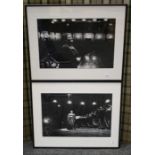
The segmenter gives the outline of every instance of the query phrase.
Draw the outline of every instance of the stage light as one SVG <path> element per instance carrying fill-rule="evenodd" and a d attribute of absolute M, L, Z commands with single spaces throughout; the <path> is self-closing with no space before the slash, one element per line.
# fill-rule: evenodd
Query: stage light
<path fill-rule="evenodd" d="M 97 105 L 97 103 L 96 102 L 92 102 L 92 105 Z"/>
<path fill-rule="evenodd" d="M 67 104 L 72 104 L 72 102 L 73 101 L 69 100 L 68 99 Z"/>
<path fill-rule="evenodd" d="M 60 20 L 63 22 L 64 22 L 67 20 L 65 19 Z"/>
<path fill-rule="evenodd" d="M 59 108 L 62 106 L 59 104 L 56 106 Z"/>
<path fill-rule="evenodd" d="M 109 39 L 113 39 L 114 38 L 113 34 L 110 34 L 110 33 L 106 35 L 106 38 Z"/>
<path fill-rule="evenodd" d="M 106 99 L 105 102 L 106 103 L 110 103 L 111 100 L 110 99 Z"/>
<path fill-rule="evenodd" d="M 49 36 L 48 31 L 42 31 L 40 35 L 41 38 L 46 39 L 44 38 L 49 38 Z"/>
<path fill-rule="evenodd" d="M 47 117 L 43 119 L 43 123 L 45 124 L 49 124 L 51 120 L 49 119 L 51 118 Z"/>
<path fill-rule="evenodd" d="M 96 56 L 92 56 L 92 60 L 95 61 L 97 60 L 97 57 Z"/>
<path fill-rule="evenodd" d="M 54 32 L 50 32 L 49 37 L 51 40 L 55 40 L 55 33 Z"/>
<path fill-rule="evenodd" d="M 107 22 L 109 20 L 106 18 L 104 18 L 104 21 Z"/>
<path fill-rule="evenodd" d="M 84 39 L 92 39 L 90 40 L 94 39 L 94 34 L 92 33 L 85 33 L 84 35 Z"/>
<path fill-rule="evenodd" d="M 57 22 L 57 19 L 53 19 L 53 22 Z"/>
<path fill-rule="evenodd" d="M 72 19 L 72 22 L 75 22 L 76 20 L 77 19 Z"/>
<path fill-rule="evenodd" d="M 55 99 L 51 102 L 55 103 L 59 102 Z"/>
<path fill-rule="evenodd" d="M 78 61 L 78 63 L 81 59 L 81 57 L 76 57 L 76 61 Z"/>
<path fill-rule="evenodd" d="M 82 101 L 81 100 L 80 105 L 84 106 L 86 104 L 84 103 L 86 102 Z"/>
<path fill-rule="evenodd" d="M 66 95 L 69 97 L 72 95 L 69 93 Z"/>
<path fill-rule="evenodd" d="M 94 22 L 96 22 L 98 20 L 94 18 L 94 19 L 91 20 Z"/>
<path fill-rule="evenodd" d="M 51 24 L 54 24 L 55 23 L 54 20 L 51 20 Z"/>
<path fill-rule="evenodd" d="M 82 19 L 83 22 L 87 21 L 85 20 L 87 19 Z"/>
<path fill-rule="evenodd" d="M 89 59 L 91 58 L 87 55 L 83 58 L 87 61 L 91 60 Z"/>
<path fill-rule="evenodd" d="M 113 26 L 113 24 L 111 23 L 109 23 L 109 26 Z"/>
<path fill-rule="evenodd" d="M 80 40 L 82 39 L 82 33 L 75 33 L 74 36 L 75 39 Z"/>
<path fill-rule="evenodd" d="M 61 33 L 55 33 L 55 38 L 56 40 L 60 40 L 61 38 Z"/>
<path fill-rule="evenodd" d="M 96 33 L 95 35 L 95 39 L 100 40 L 101 39 L 105 39 L 105 35 L 101 33 Z"/>

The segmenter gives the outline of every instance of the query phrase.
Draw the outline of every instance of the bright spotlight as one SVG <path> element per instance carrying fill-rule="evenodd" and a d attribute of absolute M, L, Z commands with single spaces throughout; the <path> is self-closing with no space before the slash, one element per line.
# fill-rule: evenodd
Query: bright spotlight
<path fill-rule="evenodd" d="M 97 103 L 96 102 L 92 102 L 92 105 L 97 105 Z"/>
<path fill-rule="evenodd" d="M 67 104 L 72 104 L 72 102 L 73 101 L 69 100 L 68 99 Z"/>
<path fill-rule="evenodd" d="M 85 105 L 85 103 L 86 102 L 82 101 L 81 100 L 80 105 L 84 106 L 82 105 Z"/>
<path fill-rule="evenodd" d="M 76 61 L 77 59 L 78 63 L 81 59 L 81 57 L 76 57 Z"/>
<path fill-rule="evenodd" d="M 53 103 L 57 103 L 58 102 L 55 98 L 53 101 Z"/>
<path fill-rule="evenodd" d="M 111 100 L 110 99 L 106 99 L 105 102 L 106 103 L 110 103 Z"/>
<path fill-rule="evenodd" d="M 51 120 L 49 119 L 51 118 L 47 117 L 43 119 L 43 123 L 48 124 L 49 124 Z"/>
<path fill-rule="evenodd" d="M 74 36 L 74 38 L 78 40 L 78 39 L 81 40 L 82 38 L 82 33 L 75 33 Z"/>

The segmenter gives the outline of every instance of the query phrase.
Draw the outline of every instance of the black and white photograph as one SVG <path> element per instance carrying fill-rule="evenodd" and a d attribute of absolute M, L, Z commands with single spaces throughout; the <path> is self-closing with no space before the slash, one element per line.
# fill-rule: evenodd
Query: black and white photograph
<path fill-rule="evenodd" d="M 32 85 L 32 98 L 33 120 L 34 146 L 47 147 L 118 147 L 119 143 L 119 134 L 120 112 L 121 90 L 121 85 L 120 83 L 82 82 L 43 82 L 33 82 Z"/>
<path fill-rule="evenodd" d="M 43 136 L 84 136 L 88 137 L 97 136 L 106 137 L 110 137 L 111 133 L 111 124 L 112 98 L 112 94 L 41 94 L 42 102 L 42 104 Z"/>
<path fill-rule="evenodd" d="M 126 7 L 124 6 L 56 6 L 28 6 L 27 9 L 28 37 L 30 58 L 31 76 L 32 80 L 121 80 L 122 76 L 123 57 L 124 45 L 124 39 Z"/>
<path fill-rule="evenodd" d="M 105 18 L 101 19 L 92 18 L 88 19 L 83 18 L 83 19 L 37 19 L 38 29 L 39 52 L 40 68 L 76 68 L 81 69 L 102 68 L 113 68 L 114 50 L 115 28 L 115 19 L 109 19 Z"/>

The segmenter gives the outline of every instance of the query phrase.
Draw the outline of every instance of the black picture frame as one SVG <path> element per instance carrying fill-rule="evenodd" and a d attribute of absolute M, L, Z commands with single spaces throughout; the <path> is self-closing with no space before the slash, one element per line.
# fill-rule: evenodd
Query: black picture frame
<path fill-rule="evenodd" d="M 123 64 L 124 50 L 125 30 L 126 12 L 127 8 L 126 5 L 90 5 L 92 6 L 86 5 L 68 5 L 62 6 L 56 5 L 26 5 L 27 17 L 28 34 L 29 46 L 30 68 L 31 68 L 31 79 L 34 81 L 66 81 L 121 81 L 122 79 L 123 73 Z M 40 9 L 45 8 L 44 10 L 47 10 L 46 8 L 53 10 L 53 8 L 57 8 L 63 10 L 63 6 L 67 11 L 67 9 L 79 8 L 80 12 L 81 11 L 80 9 L 85 7 L 90 9 L 91 10 L 95 7 L 99 8 L 104 8 L 102 10 L 106 10 L 105 8 L 109 8 L 107 9 L 108 11 L 110 7 L 114 12 L 115 8 L 116 8 L 123 11 L 121 13 L 117 13 L 121 16 L 120 22 L 122 22 L 118 24 L 117 19 L 115 20 L 116 24 L 117 25 L 114 26 L 118 28 L 121 24 L 123 26 L 120 28 L 121 32 L 116 30 L 115 30 L 117 33 L 114 38 L 113 65 L 115 66 L 111 68 L 84 68 L 86 69 L 80 68 L 57 68 L 59 69 L 54 68 L 54 69 L 49 67 L 41 68 L 40 67 L 39 49 L 38 38 L 37 22 L 30 19 L 32 14 L 33 13 L 29 13 L 29 10 L 36 10 Z M 37 15 L 36 19 L 41 18 L 41 20 L 45 18 L 48 22 L 48 20 L 52 20 L 52 17 L 46 17 L 49 14 L 45 12 L 45 16 L 44 18 L 39 17 L 39 15 Z M 118 43 L 116 42 L 121 42 L 119 46 L 117 47 L 121 47 L 121 50 L 118 50 L 117 54 L 114 53 L 117 49 L 116 44 Z M 62 12 L 61 12 L 58 18 L 60 20 L 65 19 L 61 17 Z M 95 19 L 90 15 L 89 14 L 88 19 Z M 34 30 L 30 27 L 36 27 L 36 31 L 32 31 Z M 100 17 L 94 16 L 98 19 L 96 20 L 101 19 L 101 15 Z M 121 37 L 117 36 L 117 34 L 121 34 L 122 36 Z M 106 15 L 102 15 L 102 18 L 104 19 Z M 116 59 L 117 55 L 120 58 Z M 41 16 L 41 11 L 39 11 Z M 81 16 L 81 19 L 85 19 L 83 18 Z M 34 45 L 36 47 L 31 47 Z M 33 21 L 33 24 L 30 22 Z M 67 15 L 68 17 L 69 19 L 69 15 Z M 119 41 L 116 40 L 118 40 L 119 37 Z M 115 18 L 117 17 L 112 17 Z"/>
<path fill-rule="evenodd" d="M 96 82 L 33 82 L 32 85 L 32 107 L 33 121 L 34 147 L 41 148 L 118 148 L 119 146 L 120 122 L 121 90 L 121 83 L 115 82 L 110 83 Z M 42 105 L 43 101 L 41 97 L 42 94 L 46 95 L 46 94 L 50 95 L 61 94 L 90 94 L 91 96 L 95 94 L 100 95 L 112 94 L 112 99 L 111 130 L 111 134 L 108 138 L 103 136 L 77 136 L 50 136 L 46 135 L 44 138 L 43 131 L 42 123 L 44 114 L 43 116 L 42 110 L 43 106 Z M 83 91 L 81 91 L 81 87 L 83 87 Z M 60 100 L 60 97 L 58 97 L 58 100 Z M 56 141 L 56 145 L 54 144 Z M 89 141 L 92 140 L 94 141 Z"/>

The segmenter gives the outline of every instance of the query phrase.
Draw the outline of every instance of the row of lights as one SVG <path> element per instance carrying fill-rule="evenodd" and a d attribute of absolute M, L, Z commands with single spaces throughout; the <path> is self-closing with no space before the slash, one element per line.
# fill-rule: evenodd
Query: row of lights
<path fill-rule="evenodd" d="M 82 101 L 81 100 L 80 105 L 84 106 L 86 104 L 84 103 L 86 102 Z M 71 105 L 72 103 L 71 99 L 70 101 L 69 99 L 67 102 L 68 105 Z M 52 102 L 54 103 L 58 103 L 59 102 L 55 99 L 54 98 Z M 110 103 L 110 99 L 106 99 L 105 102 L 106 103 Z M 97 105 L 97 102 L 93 101 L 95 102 L 92 102 L 92 105 Z M 56 106 L 61 107 L 61 105 L 59 104 Z"/>
<path fill-rule="evenodd" d="M 48 31 L 44 31 L 40 33 L 38 33 L 40 39 L 41 38 L 48 38 L 52 40 L 61 40 L 62 36 L 64 36 L 65 35 L 67 39 L 75 39 L 77 40 L 88 39 L 92 40 L 95 39 L 99 40 L 104 39 L 113 39 L 114 37 L 115 36 L 111 33 L 103 34 L 105 33 L 95 33 L 97 34 L 91 33 L 72 33 L 74 34 L 70 33 L 63 34 L 59 33 L 56 33 L 52 32 L 48 33 Z"/>
<path fill-rule="evenodd" d="M 43 120 L 44 124 L 49 124 L 51 121 L 52 120 L 48 117 L 45 117 Z M 81 100 L 80 105 L 84 106 L 86 104 L 84 103 L 86 102 L 82 101 Z M 110 103 L 111 100 L 110 99 L 106 99 L 105 102 L 106 103 Z M 72 104 L 72 102 L 73 101 L 69 100 L 68 99 L 67 104 Z M 95 102 L 92 102 L 92 105 L 95 105 L 93 106 L 97 105 L 97 102 L 93 101 Z M 54 98 L 53 103 L 57 103 L 59 102 L 55 99 Z M 59 104 L 56 106 L 59 108 L 62 106 Z"/>
<path fill-rule="evenodd" d="M 85 22 L 104 22 L 102 21 L 106 22 L 109 20 L 107 18 L 101 19 L 95 19 L 97 18 L 89 19 L 84 18 L 82 19 L 77 19 L 73 18 L 71 19 L 52 19 L 51 22 L 53 24 L 59 21 L 64 22 L 68 21 L 77 22 L 82 22 L 80 21 Z"/>
<path fill-rule="evenodd" d="M 43 120 L 44 124 L 49 124 L 51 121 L 52 120 L 48 117 L 45 117 Z M 81 100 L 80 105 L 84 106 L 86 104 L 84 103 L 86 102 L 82 101 Z M 110 103 L 110 99 L 106 99 L 105 102 L 106 103 Z M 67 101 L 68 104 L 72 104 L 72 101 L 70 100 Z M 92 102 L 92 106 L 93 104 L 94 106 L 98 104 L 96 102 Z M 58 102 L 55 98 L 53 101 L 53 103 L 57 103 Z M 59 108 L 62 106 L 59 104 L 56 106 Z"/>

